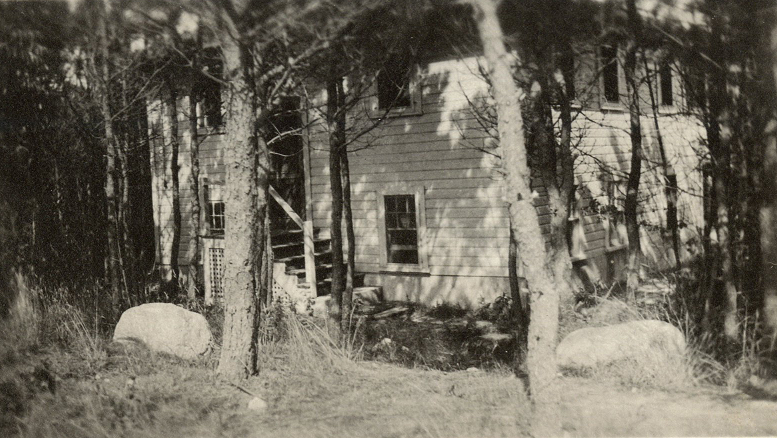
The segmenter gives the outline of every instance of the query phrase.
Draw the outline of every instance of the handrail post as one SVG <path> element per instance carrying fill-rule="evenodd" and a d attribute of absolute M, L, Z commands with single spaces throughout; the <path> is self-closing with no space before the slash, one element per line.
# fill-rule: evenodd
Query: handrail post
<path fill-rule="evenodd" d="M 317 297 L 317 284 L 315 258 L 314 228 L 312 220 L 308 219 L 304 221 L 303 232 L 304 247 L 305 269 L 305 278 L 313 297 Z"/>

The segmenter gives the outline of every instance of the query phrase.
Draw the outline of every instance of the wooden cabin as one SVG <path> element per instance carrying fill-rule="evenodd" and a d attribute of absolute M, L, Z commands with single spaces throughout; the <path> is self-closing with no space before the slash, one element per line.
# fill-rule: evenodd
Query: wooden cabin
<path fill-rule="evenodd" d="M 442 57 L 394 68 L 409 74 L 387 78 L 379 74 L 372 91 L 348 119 L 351 126 L 366 126 L 380 119 L 376 127 L 349 145 L 352 203 L 355 231 L 356 268 L 364 285 L 382 286 L 385 299 L 456 304 L 472 309 L 509 293 L 508 270 L 509 228 L 503 172 L 492 128 L 483 125 L 479 111 L 489 110 L 488 86 L 479 73 L 480 57 Z M 577 276 L 584 281 L 608 283 L 623 276 L 627 243 L 622 211 L 631 149 L 625 85 L 617 48 L 596 48 L 578 62 L 574 122 L 576 200 L 570 211 L 570 250 Z M 313 96 L 310 101 L 292 102 L 274 121 L 278 131 L 301 128 L 301 134 L 273 143 L 272 220 L 276 283 L 310 297 L 326 293 L 331 200 L 329 189 L 328 138 L 320 107 L 324 96 Z M 653 100 L 658 99 L 657 115 L 648 103 L 642 119 L 645 158 L 640 198 L 643 250 L 647 264 L 660 269 L 675 263 L 666 229 L 665 161 L 676 174 L 682 246 L 679 256 L 684 260 L 693 255 L 703 214 L 703 180 L 700 170 L 702 131 L 687 102 L 674 64 L 658 66 Z M 221 190 L 225 178 L 222 124 L 217 102 L 202 103 L 200 135 L 201 199 L 205 209 L 202 259 L 206 297 L 218 296 L 221 286 L 225 200 Z M 153 142 L 152 156 L 158 262 L 161 267 L 170 266 L 172 203 L 170 191 L 170 153 L 163 140 L 172 134 L 159 117 L 161 109 L 152 105 L 149 113 Z M 182 218 L 179 265 L 185 266 L 189 192 L 180 190 Z M 551 217 L 544 188 L 536 182 L 536 207 L 545 232 Z M 180 181 L 187 181 L 189 169 L 188 146 L 182 141 L 179 155 Z M 659 134 L 665 152 L 661 156 Z"/>

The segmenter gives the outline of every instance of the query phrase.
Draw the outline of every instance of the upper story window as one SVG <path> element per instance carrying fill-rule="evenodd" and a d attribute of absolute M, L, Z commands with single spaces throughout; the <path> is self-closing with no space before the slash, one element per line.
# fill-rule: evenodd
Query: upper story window
<path fill-rule="evenodd" d="M 619 73 L 617 51 L 617 45 L 614 44 L 601 47 L 602 82 L 604 101 L 608 103 L 620 103 L 620 92 Z"/>
<path fill-rule="evenodd" d="M 421 114 L 421 100 L 420 85 L 418 81 L 418 69 L 412 58 L 411 53 L 407 53 L 390 56 L 377 75 L 375 83 L 375 96 L 371 104 L 370 112 L 371 117 L 414 115 Z"/>
<path fill-rule="evenodd" d="M 199 87 L 197 95 L 197 110 L 198 126 L 201 128 L 216 128 L 222 126 L 223 122 L 222 112 L 221 91 L 219 84 L 214 81 L 206 81 Z"/>
<path fill-rule="evenodd" d="M 378 103 L 378 109 L 382 109 L 408 107 L 412 105 L 411 86 L 411 75 L 412 65 L 408 54 L 391 56 L 378 74 L 377 79 Z"/>
<path fill-rule="evenodd" d="M 660 65 L 659 69 L 660 95 L 660 102 L 662 106 L 673 106 L 674 104 L 672 70 L 670 62 L 665 62 Z"/>

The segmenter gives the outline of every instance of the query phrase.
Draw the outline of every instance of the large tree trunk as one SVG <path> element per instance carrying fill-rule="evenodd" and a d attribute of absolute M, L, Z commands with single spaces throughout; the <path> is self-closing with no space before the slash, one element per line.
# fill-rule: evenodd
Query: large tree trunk
<path fill-rule="evenodd" d="M 763 194 L 760 211 L 760 237 L 762 261 L 763 311 L 765 330 L 765 339 L 769 342 L 768 349 L 774 356 L 777 345 L 777 114 L 772 112 L 773 119 L 767 126 L 767 137 L 763 161 Z M 777 91 L 777 26 L 771 34 L 772 69 L 774 84 Z"/>
<path fill-rule="evenodd" d="M 255 90 L 249 75 L 251 58 L 249 50 L 242 42 L 235 39 L 240 33 L 227 13 L 223 13 L 219 21 L 220 27 L 217 33 L 222 50 L 224 79 L 230 86 L 226 112 L 227 175 L 226 180 L 225 268 L 223 280 L 225 316 L 222 347 L 217 372 L 225 378 L 232 380 L 244 378 L 257 371 L 257 349 L 259 281 L 263 280 L 263 273 L 258 274 L 265 249 L 269 157 L 267 146 L 257 133 L 257 106 Z"/>
<path fill-rule="evenodd" d="M 98 31 L 101 66 L 98 94 L 100 98 L 100 107 L 105 137 L 106 153 L 105 183 L 104 188 L 106 200 L 107 226 L 106 232 L 107 240 L 107 260 L 113 317 L 118 317 L 120 306 L 120 274 L 118 250 L 118 232 L 119 228 L 117 214 L 115 181 L 116 175 L 116 141 L 113 130 L 112 119 L 113 119 L 110 107 L 110 82 L 111 76 L 109 64 L 110 56 L 109 45 L 108 22 L 110 18 L 111 8 L 110 0 L 103 0 L 103 14 L 98 20 Z"/>
<path fill-rule="evenodd" d="M 345 282 L 342 297 L 342 305 L 341 332 L 347 337 L 350 332 L 350 327 L 353 298 L 355 267 L 355 235 L 351 201 L 351 192 L 350 173 L 347 147 L 343 147 L 341 151 L 341 169 L 342 183 L 343 205 L 343 221 L 345 226 L 347 246 Z"/>
<path fill-rule="evenodd" d="M 641 33 L 641 21 L 636 8 L 635 0 L 629 0 L 627 6 L 629 29 L 631 36 L 627 49 L 624 69 L 627 88 L 630 123 L 631 153 L 631 164 L 627 184 L 624 213 L 628 239 L 627 294 L 627 301 L 634 302 L 636 298 L 636 291 L 639 285 L 639 275 L 641 264 L 641 254 L 640 231 L 638 219 L 638 199 L 640 184 L 643 149 L 640 117 L 639 82 L 636 77 L 637 53 L 640 49 Z"/>
<path fill-rule="evenodd" d="M 330 317 L 334 325 L 339 328 L 341 324 L 342 312 L 343 280 L 343 249 L 342 226 L 343 204 L 343 192 L 341 174 L 341 151 L 345 143 L 345 127 L 341 120 L 345 116 L 344 111 L 340 106 L 342 89 L 342 78 L 330 80 L 327 87 L 327 120 L 329 132 L 329 144 L 330 190 L 332 199 L 330 229 L 330 233 L 332 257 L 332 272 L 331 293 L 333 304 L 330 308 Z"/>
<path fill-rule="evenodd" d="M 178 293 L 179 265 L 178 261 L 181 236 L 181 218 L 180 197 L 179 166 L 178 162 L 179 154 L 179 132 L 177 94 L 175 86 L 170 78 L 166 85 L 166 98 L 164 117 L 168 118 L 166 123 L 170 128 L 170 134 L 168 139 L 171 153 L 170 160 L 171 177 L 172 221 L 170 225 L 172 233 L 172 245 L 170 251 L 170 267 L 163 277 L 164 287 L 168 293 Z"/>
<path fill-rule="evenodd" d="M 186 288 L 188 300 L 193 300 L 197 299 L 197 283 L 199 275 L 200 253 L 200 242 L 201 208 L 199 196 L 199 177 L 200 171 L 199 154 L 198 122 L 196 109 L 197 105 L 197 75 L 191 81 L 189 90 L 188 139 L 190 162 L 191 169 L 188 181 L 190 197 L 189 238 L 187 250 L 188 270 Z M 195 72 L 198 67 L 195 54 L 194 68 Z"/>
<path fill-rule="evenodd" d="M 507 198 L 512 231 L 525 272 L 530 296 L 530 320 L 528 338 L 527 366 L 530 389 L 535 408 L 535 416 L 532 427 L 535 436 L 560 436 L 559 406 L 560 396 L 557 386 L 555 352 L 558 323 L 559 294 L 551 280 L 552 273 L 545 264 L 546 258 L 545 244 L 533 200 L 523 129 L 520 101 L 521 93 L 513 79 L 510 63 L 511 57 L 505 49 L 501 27 L 497 15 L 496 1 L 490 0 L 473 0 L 476 22 L 488 67 L 497 109 L 502 162 L 506 173 Z"/>
<path fill-rule="evenodd" d="M 713 269 L 712 278 L 719 278 L 715 271 L 719 269 L 720 278 L 725 296 L 725 305 L 723 319 L 723 329 L 726 340 L 731 347 L 738 341 L 737 291 L 734 280 L 730 239 L 729 206 L 731 202 L 729 190 L 731 179 L 730 159 L 729 114 L 727 108 L 727 83 L 726 72 L 721 69 L 716 69 L 712 72 L 709 87 L 709 122 L 707 128 L 707 140 L 712 159 L 713 177 L 712 187 L 716 201 L 715 228 L 717 239 L 717 250 L 718 264 Z M 713 20 L 711 32 L 713 42 L 722 42 L 722 33 L 720 20 Z M 722 66 L 727 64 L 721 51 L 713 51 L 713 60 Z"/>

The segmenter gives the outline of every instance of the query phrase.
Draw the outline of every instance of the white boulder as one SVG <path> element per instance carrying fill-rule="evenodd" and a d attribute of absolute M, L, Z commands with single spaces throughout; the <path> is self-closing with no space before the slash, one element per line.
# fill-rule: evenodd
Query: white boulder
<path fill-rule="evenodd" d="M 631 359 L 649 358 L 653 359 L 660 355 L 667 357 L 680 357 L 685 353 L 686 342 L 684 336 L 676 327 L 666 322 L 655 320 L 641 320 L 601 327 L 590 327 L 577 330 L 566 336 L 557 347 L 556 352 L 558 366 L 563 369 L 580 370 L 589 369 L 619 361 Z"/>
<path fill-rule="evenodd" d="M 212 340 L 212 334 L 205 318 L 200 314 L 192 312 L 175 305 L 166 303 L 148 303 L 125 310 L 115 328 L 113 339 L 120 342 L 124 340 L 139 341 L 146 345 L 150 350 L 171 354 L 186 359 L 196 359 L 210 351 Z"/>

